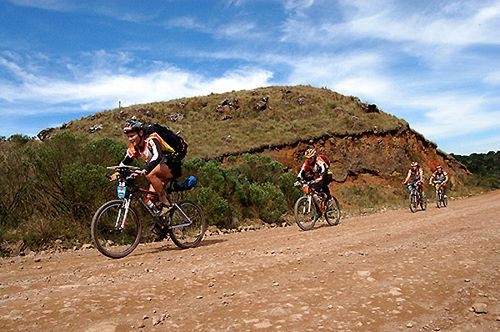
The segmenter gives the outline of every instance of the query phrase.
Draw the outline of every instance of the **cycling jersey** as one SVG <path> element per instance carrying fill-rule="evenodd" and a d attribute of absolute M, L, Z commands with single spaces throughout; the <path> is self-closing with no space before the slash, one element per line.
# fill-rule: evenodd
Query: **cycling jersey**
<path fill-rule="evenodd" d="M 328 199 L 332 197 L 328 185 L 333 181 L 333 177 L 332 172 L 329 168 L 328 164 L 320 157 L 318 156 L 313 164 L 310 163 L 310 159 L 306 159 L 299 172 L 298 178 L 308 181 L 314 179 L 316 179 L 318 182 L 313 185 L 319 189 L 325 193 Z"/>
<path fill-rule="evenodd" d="M 299 172 L 298 177 L 302 179 L 308 179 L 316 177 L 321 177 L 332 173 L 327 164 L 322 158 L 318 157 L 317 156 L 315 163 L 311 166 L 309 162 L 311 160 L 307 159 L 302 166 L 300 171 Z"/>
<path fill-rule="evenodd" d="M 446 181 L 448 177 L 448 176 L 447 172 L 443 170 L 441 173 L 439 173 L 436 171 L 432 174 L 431 179 L 432 179 L 436 182 L 442 183 Z"/>
<path fill-rule="evenodd" d="M 161 136 L 156 133 L 152 133 L 146 137 L 142 146 L 138 147 L 130 145 L 127 150 L 126 155 L 121 164 L 126 165 L 131 164 L 134 158 L 140 158 L 144 160 L 147 164 L 145 169 L 147 174 L 153 170 L 162 160 L 165 155 L 172 155 L 176 151 L 162 139 Z"/>
<path fill-rule="evenodd" d="M 419 168 L 414 171 L 411 169 L 409 169 L 405 183 L 412 182 L 410 183 L 414 184 L 418 182 L 423 183 L 424 180 L 423 171 L 421 168 Z"/>

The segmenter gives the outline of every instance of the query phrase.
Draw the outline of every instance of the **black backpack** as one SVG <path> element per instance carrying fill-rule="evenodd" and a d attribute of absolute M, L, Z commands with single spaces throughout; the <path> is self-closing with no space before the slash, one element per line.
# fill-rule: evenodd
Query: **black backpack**
<path fill-rule="evenodd" d="M 166 127 L 157 123 L 155 124 L 144 124 L 144 130 L 147 135 L 151 134 L 155 132 L 162 137 L 165 142 L 175 150 L 177 157 L 181 160 L 186 156 L 188 144 L 186 142 L 183 138 L 175 133 L 167 127 Z"/>

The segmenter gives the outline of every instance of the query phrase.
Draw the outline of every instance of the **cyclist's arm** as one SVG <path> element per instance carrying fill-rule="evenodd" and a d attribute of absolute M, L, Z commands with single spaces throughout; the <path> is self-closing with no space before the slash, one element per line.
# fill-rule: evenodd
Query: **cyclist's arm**
<path fill-rule="evenodd" d="M 131 165 L 135 157 L 134 155 L 134 151 L 129 147 L 127 150 L 127 151 L 124 158 L 120 163 L 119 166 L 130 165 Z"/>
<path fill-rule="evenodd" d="M 411 170 L 409 170 L 407 174 L 407 176 L 405 180 L 404 179 L 403 184 L 407 184 L 407 183 L 411 176 Z"/>
<path fill-rule="evenodd" d="M 148 146 L 147 148 L 151 150 L 153 155 L 151 159 L 149 160 L 145 169 L 145 174 L 149 174 L 157 165 L 159 165 L 164 155 L 163 151 L 162 151 L 160 142 L 155 138 L 151 138 L 153 139 L 148 140 Z"/>
<path fill-rule="evenodd" d="M 433 172 L 429 180 L 429 184 L 432 184 L 432 180 L 433 180 L 435 176 L 435 172 L 434 174 Z"/>
<path fill-rule="evenodd" d="M 304 162 L 297 176 L 297 179 L 300 180 L 304 180 L 305 176 L 306 176 L 305 172 L 306 163 Z"/>

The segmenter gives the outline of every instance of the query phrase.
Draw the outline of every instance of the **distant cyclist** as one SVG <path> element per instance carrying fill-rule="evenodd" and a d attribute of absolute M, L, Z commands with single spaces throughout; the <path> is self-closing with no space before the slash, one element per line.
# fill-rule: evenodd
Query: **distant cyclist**
<path fill-rule="evenodd" d="M 120 165 L 130 165 L 135 158 L 142 158 L 146 163 L 146 169 L 135 174 L 145 176 L 150 183 L 150 190 L 154 190 L 158 194 L 160 211 L 160 215 L 165 215 L 170 209 L 170 207 L 164 189 L 166 183 L 181 175 L 181 163 L 176 156 L 176 152 L 173 147 L 166 142 L 158 133 L 154 132 L 147 134 L 143 123 L 136 120 L 129 120 L 123 128 L 123 132 L 127 135 L 128 139 L 131 144 L 128 148 L 125 156 Z"/>
<path fill-rule="evenodd" d="M 327 197 L 327 201 L 331 199 L 331 194 L 328 186 L 333 180 L 332 172 L 329 168 L 328 163 L 320 155 L 319 156 L 314 148 L 306 149 L 305 156 L 306 159 L 301 168 L 298 174 L 298 180 L 313 181 L 313 187 L 325 193 Z"/>
<path fill-rule="evenodd" d="M 409 183 L 414 187 L 417 188 L 418 192 L 421 193 L 423 188 L 424 178 L 423 171 L 420 166 L 418 162 L 415 161 L 411 163 L 411 167 L 408 171 L 406 179 L 403 182 L 405 185 Z"/>
<path fill-rule="evenodd" d="M 448 178 L 448 173 L 439 165 L 438 165 L 435 170 L 432 174 L 429 181 L 429 184 L 433 184 L 434 181 L 434 184 L 437 191 L 440 187 L 442 188 L 445 199 L 446 197 L 446 187 L 449 177 Z"/>

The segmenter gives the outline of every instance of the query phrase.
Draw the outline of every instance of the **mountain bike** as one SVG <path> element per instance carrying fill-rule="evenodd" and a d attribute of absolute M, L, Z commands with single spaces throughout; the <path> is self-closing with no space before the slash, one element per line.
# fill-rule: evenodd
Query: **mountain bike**
<path fill-rule="evenodd" d="M 133 166 L 114 166 L 106 168 L 116 171 L 118 183 L 117 190 L 117 199 L 105 203 L 96 211 L 91 224 L 91 232 L 92 240 L 96 248 L 104 255 L 111 258 L 122 258 L 130 254 L 139 244 L 142 232 L 142 224 L 137 210 L 132 203 L 138 202 L 151 216 L 154 220 L 153 229 L 157 236 L 157 241 L 169 235 L 175 245 L 182 249 L 192 248 L 198 246 L 202 240 L 206 229 L 206 222 L 202 208 L 190 200 L 176 199 L 181 186 L 172 180 L 166 189 L 167 199 L 172 207 L 165 216 L 160 216 L 160 210 L 151 201 L 159 199 L 156 192 L 141 188 L 136 182 L 135 172 L 141 169 Z M 191 189 L 184 186 L 182 189 Z"/>
<path fill-rule="evenodd" d="M 412 213 L 416 212 L 419 206 L 423 211 L 426 210 L 427 203 L 426 198 L 425 192 L 419 190 L 418 186 L 418 182 L 412 184 L 408 184 L 407 187 L 409 191 L 409 204 L 410 210 Z"/>
<path fill-rule="evenodd" d="M 331 200 L 326 200 L 326 194 L 317 190 L 312 184 L 312 182 L 301 181 L 296 185 L 301 185 L 305 195 L 299 198 L 296 202 L 294 208 L 294 216 L 297 224 L 303 231 L 311 230 L 319 219 L 323 216 L 327 223 L 332 226 L 340 224 L 341 213 L 340 206 L 337 198 L 332 195 Z"/>
<path fill-rule="evenodd" d="M 433 181 L 434 186 L 436 190 L 436 207 L 438 208 L 447 206 L 447 198 L 445 194 L 443 186 L 441 181 Z"/>

